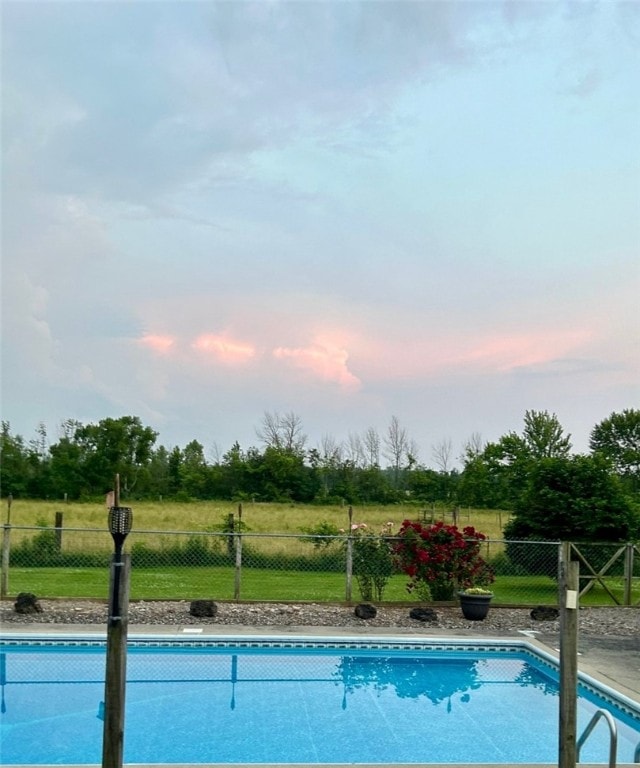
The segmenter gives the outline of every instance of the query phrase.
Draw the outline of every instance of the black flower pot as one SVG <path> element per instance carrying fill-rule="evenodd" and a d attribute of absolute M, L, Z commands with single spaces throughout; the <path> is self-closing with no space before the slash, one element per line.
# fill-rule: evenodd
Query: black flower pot
<path fill-rule="evenodd" d="M 460 591 L 459 595 L 460 603 L 463 615 L 467 620 L 476 621 L 485 619 L 488 613 L 493 594 L 468 594 Z"/>

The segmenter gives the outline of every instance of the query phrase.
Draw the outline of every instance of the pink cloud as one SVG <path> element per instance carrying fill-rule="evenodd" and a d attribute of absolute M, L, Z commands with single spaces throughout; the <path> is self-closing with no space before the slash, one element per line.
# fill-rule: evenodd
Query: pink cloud
<path fill-rule="evenodd" d="M 579 347 L 590 338 L 590 333 L 583 331 L 551 331 L 547 333 L 532 333 L 516 335 L 497 336 L 482 340 L 469 351 L 465 357 L 468 362 L 472 363 L 476 362 L 485 363 L 502 371 L 524 366 L 549 362 L 558 358 Z"/>
<path fill-rule="evenodd" d="M 505 334 L 499 333 L 470 333 L 462 334 L 441 332 L 399 341 L 394 338 L 371 338 L 357 349 L 360 370 L 367 370 L 367 375 L 379 379 L 386 379 L 441 375 L 454 372 L 507 372 L 526 366 L 543 364 L 579 353 L 594 338 L 590 330 L 549 330 Z"/>
<path fill-rule="evenodd" d="M 355 390 L 360 388 L 361 382 L 348 368 L 347 362 L 349 357 L 347 350 L 337 344 L 325 339 L 318 339 L 309 346 L 296 348 L 278 347 L 273 350 L 273 355 L 276 359 L 285 361 L 297 368 L 305 371 L 324 381 L 335 382 L 345 389 Z"/>
<path fill-rule="evenodd" d="M 139 343 L 151 349 L 155 352 L 161 354 L 167 354 L 174 347 L 175 343 L 174 337 L 167 335 L 161 335 L 147 334 L 138 340 Z"/>
<path fill-rule="evenodd" d="M 256 355 L 256 347 L 249 343 L 230 339 L 221 334 L 202 334 L 196 338 L 192 344 L 192 348 L 204 354 L 209 354 L 216 358 L 220 362 L 231 365 L 245 363 Z"/>

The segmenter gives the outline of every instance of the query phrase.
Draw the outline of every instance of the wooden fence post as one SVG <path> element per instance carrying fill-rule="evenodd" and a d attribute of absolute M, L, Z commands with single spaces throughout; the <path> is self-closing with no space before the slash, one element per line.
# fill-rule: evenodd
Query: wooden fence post
<path fill-rule="evenodd" d="M 233 555 L 235 547 L 235 540 L 234 536 L 235 530 L 235 517 L 233 513 L 229 513 L 227 519 L 227 525 L 226 527 L 228 532 L 227 543 L 227 547 L 229 556 Z"/>
<path fill-rule="evenodd" d="M 131 555 L 113 555 L 112 563 L 110 591 L 114 589 L 114 582 L 116 578 L 116 569 L 121 568 L 122 572 L 118 580 L 118 601 L 120 617 L 110 617 L 107 629 L 106 664 L 102 768 L 122 768 L 123 762 L 125 700 L 126 676 L 126 655 L 128 620 L 128 608 Z"/>
<path fill-rule="evenodd" d="M 59 554 L 62 549 L 62 537 L 63 517 L 63 513 L 58 510 L 55 514 L 55 521 L 54 525 L 55 531 L 56 550 Z"/>
<path fill-rule="evenodd" d="M 3 528 L 2 550 L 1 563 L 0 588 L 0 597 L 3 599 L 7 597 L 9 589 L 10 546 L 10 536 L 11 526 L 8 522 Z"/>
<path fill-rule="evenodd" d="M 633 577 L 634 555 L 635 547 L 633 543 L 627 542 L 625 550 L 624 573 L 624 593 L 623 604 L 626 606 L 632 606 L 632 589 Z"/>
<path fill-rule="evenodd" d="M 577 666 L 578 622 L 579 562 L 571 559 L 571 542 L 561 542 L 559 550 L 559 570 L 560 640 L 559 751 L 559 768 L 576 768 L 577 752 L 577 695 L 578 673 Z"/>
<path fill-rule="evenodd" d="M 348 511 L 348 518 L 349 522 L 348 527 L 346 558 L 346 585 L 345 598 L 347 603 L 350 603 L 352 599 L 352 584 L 353 562 L 353 545 L 352 528 L 353 510 L 352 506 L 349 506 Z"/>
<path fill-rule="evenodd" d="M 242 557 L 242 504 L 238 504 L 238 531 L 235 535 L 235 564 L 234 587 L 234 600 L 240 600 L 241 590 L 241 579 Z"/>

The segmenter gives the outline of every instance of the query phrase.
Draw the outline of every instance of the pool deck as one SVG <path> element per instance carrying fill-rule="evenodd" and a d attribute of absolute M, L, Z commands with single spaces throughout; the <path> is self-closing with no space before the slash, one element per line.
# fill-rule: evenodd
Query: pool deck
<path fill-rule="evenodd" d="M 315 627 L 301 626 L 256 627 L 225 625 L 185 626 L 131 625 L 127 628 L 129 637 L 154 635 L 164 637 L 217 637 L 262 636 L 266 637 L 351 638 L 363 639 L 387 638 L 443 640 L 510 641 L 520 643 L 524 641 L 555 658 L 559 656 L 559 635 L 534 632 L 515 632 L 486 634 L 482 632 L 439 630 L 428 627 L 412 630 L 393 628 L 371 630 L 366 628 Z M 581 635 L 578 644 L 578 669 L 605 687 L 616 691 L 640 707 L 640 637 L 620 637 Z M 106 630 L 84 625 L 31 624 L 26 632 L 23 627 L 1 628 L 4 637 L 44 634 L 59 637 L 78 635 L 100 638 L 106 636 Z M 556 768 L 556 764 L 519 764 L 516 768 Z M 601 768 L 604 763 L 592 764 L 580 762 L 578 768 Z M 494 764 L 474 764 L 472 768 L 505 768 Z M 617 768 L 637 768 L 638 764 L 617 762 Z M 416 764 L 408 765 L 394 764 L 394 768 L 416 768 Z M 287 768 L 311 768 L 307 765 L 287 764 Z M 381 768 L 380 764 L 369 766 L 358 764 L 358 768 Z M 429 763 L 429 768 L 452 768 L 450 763 L 447 767 Z M 145 764 L 144 768 L 167 768 L 166 764 L 158 767 Z M 222 768 L 242 768 L 226 763 Z M 348 768 L 333 763 L 329 768 Z M 194 767 L 173 765 L 169 768 L 192 768 Z M 269 768 L 269 764 L 264 763 L 259 768 Z M 322 768 L 314 764 L 313 768 Z"/>

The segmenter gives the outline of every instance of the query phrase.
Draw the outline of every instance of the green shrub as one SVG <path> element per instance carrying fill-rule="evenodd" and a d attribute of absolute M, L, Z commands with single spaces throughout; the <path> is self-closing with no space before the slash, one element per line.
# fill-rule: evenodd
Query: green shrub
<path fill-rule="evenodd" d="M 31 538 L 21 542 L 11 550 L 11 561 L 12 565 L 31 567 L 39 567 L 54 566 L 60 564 L 62 558 L 59 548 L 55 530 L 48 527 L 45 521 L 38 520 L 37 527 L 43 528 Z"/>
<path fill-rule="evenodd" d="M 325 520 L 314 526 L 301 529 L 306 535 L 300 538 L 300 541 L 312 544 L 317 551 L 322 548 L 326 549 L 339 542 L 340 533 L 343 533 L 336 525 Z"/>

